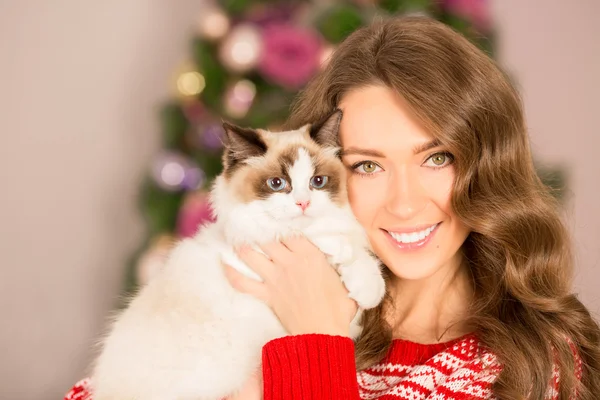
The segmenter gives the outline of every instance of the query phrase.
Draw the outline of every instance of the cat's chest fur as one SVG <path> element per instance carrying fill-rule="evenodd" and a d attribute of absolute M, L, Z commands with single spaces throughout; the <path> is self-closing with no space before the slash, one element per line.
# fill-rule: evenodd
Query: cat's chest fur
<path fill-rule="evenodd" d="M 227 217 L 226 223 L 217 223 L 209 226 L 193 239 L 204 247 L 214 249 L 223 263 L 232 267 L 244 275 L 260 281 L 262 279 L 236 256 L 236 247 L 245 244 L 249 244 L 256 250 L 260 252 L 260 244 L 272 242 L 294 235 L 303 235 L 310 240 L 333 261 L 334 267 L 338 264 L 350 262 L 353 256 L 352 249 L 356 247 L 365 248 L 368 244 L 367 239 L 348 207 L 330 211 L 329 215 L 317 219 L 311 218 L 299 219 L 285 223 L 275 223 L 269 219 L 252 218 L 248 215 L 233 213 Z"/>

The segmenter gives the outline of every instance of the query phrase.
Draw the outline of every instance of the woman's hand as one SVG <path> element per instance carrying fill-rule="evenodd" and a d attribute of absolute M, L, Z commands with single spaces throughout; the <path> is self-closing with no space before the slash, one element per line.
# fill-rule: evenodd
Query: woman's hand
<path fill-rule="evenodd" d="M 262 278 L 264 282 L 258 282 L 241 274 L 229 266 L 225 267 L 226 275 L 232 286 L 239 291 L 255 296 L 271 307 L 288 333 L 292 335 L 307 334 L 311 333 L 350 336 L 350 324 L 357 310 L 355 302 L 348 297 L 348 293 L 336 271 L 330 266 L 324 254 L 304 237 L 293 237 L 280 242 L 266 244 L 260 247 L 268 257 L 245 246 L 237 252 L 240 259 L 244 262 Z"/>

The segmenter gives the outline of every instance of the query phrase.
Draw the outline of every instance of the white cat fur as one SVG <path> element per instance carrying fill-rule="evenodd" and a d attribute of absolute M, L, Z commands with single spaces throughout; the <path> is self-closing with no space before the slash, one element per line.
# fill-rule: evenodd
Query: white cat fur
<path fill-rule="evenodd" d="M 144 287 L 115 321 L 95 365 L 92 381 L 96 400 L 217 400 L 235 392 L 259 366 L 262 346 L 270 340 L 287 334 L 267 305 L 251 296 L 237 292 L 229 285 L 223 273 L 222 260 L 249 277 L 260 278 L 234 255 L 233 246 L 243 243 L 259 244 L 300 232 L 327 254 L 331 263 L 339 267 L 338 271 L 352 298 L 364 309 L 376 306 L 382 299 L 385 289 L 378 262 L 370 253 L 368 240 L 347 203 L 341 207 L 333 203 L 324 192 L 313 190 L 297 182 L 307 182 L 314 173 L 308 154 L 300 148 L 297 160 L 290 172 L 294 188 L 291 194 L 276 194 L 267 199 L 241 204 L 232 192 L 232 185 L 221 175 L 216 180 L 211 195 L 218 217 L 216 223 L 203 227 L 195 237 L 182 240 L 172 252 L 164 269 Z M 306 127 L 296 131 L 273 134 L 262 130 L 263 135 L 271 135 L 271 146 L 285 146 L 293 142 L 301 143 L 306 140 Z M 301 213 L 294 198 L 310 196 L 311 205 L 306 213 L 313 218 L 290 218 Z M 355 337 L 360 331 L 358 313 L 351 331 Z M 248 159 L 250 165 L 258 160 Z"/>

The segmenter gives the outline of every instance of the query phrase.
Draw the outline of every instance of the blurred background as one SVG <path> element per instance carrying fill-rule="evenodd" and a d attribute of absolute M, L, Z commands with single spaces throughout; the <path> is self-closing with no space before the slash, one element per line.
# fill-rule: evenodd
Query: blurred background
<path fill-rule="evenodd" d="M 101 2 L 0 0 L 0 258 L 0 400 L 60 399 L 75 381 L 87 375 L 93 346 L 104 329 L 107 316 L 122 304 L 121 298 L 152 277 L 174 240 L 191 235 L 199 223 L 211 219 L 205 190 L 220 169 L 220 118 L 246 125 L 276 128 L 285 119 L 290 99 L 327 61 L 328 55 L 347 34 L 377 16 L 412 13 L 430 15 L 458 29 L 491 54 L 508 71 L 523 94 L 535 158 L 542 176 L 562 200 L 566 220 L 573 233 L 577 260 L 575 291 L 597 317 L 600 312 L 600 157 L 600 121 L 597 94 L 600 89 L 600 2 L 596 0 L 442 0 L 267 1 L 249 0 L 105 0 Z"/>

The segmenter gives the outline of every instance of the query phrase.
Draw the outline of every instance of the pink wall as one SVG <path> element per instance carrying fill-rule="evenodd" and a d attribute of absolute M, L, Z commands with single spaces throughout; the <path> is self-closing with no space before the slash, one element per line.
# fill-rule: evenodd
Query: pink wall
<path fill-rule="evenodd" d="M 69 385 L 81 376 L 92 355 L 89 350 L 120 290 L 123 277 L 123 262 L 142 239 L 142 226 L 135 205 L 139 179 L 159 141 L 155 106 L 169 95 L 171 72 L 184 57 L 190 30 L 201 6 L 200 0 L 181 0 L 175 3 L 168 0 L 143 0 L 87 2 L 64 0 L 49 2 L 5 0 L 0 7 L 0 122 L 3 143 L 0 147 L 0 219 L 2 226 L 0 233 L 0 314 L 4 319 L 0 333 L 0 398 L 15 400 L 60 398 Z M 497 0 L 492 3 L 501 32 L 501 56 L 523 88 L 533 144 L 537 155 L 545 160 L 562 162 L 570 167 L 573 199 L 568 206 L 568 217 L 575 236 L 579 261 L 577 289 L 595 312 L 600 311 L 598 291 L 600 248 L 600 209 L 596 204 L 600 185 L 598 100 L 593 97 L 600 88 L 600 3 L 595 0 L 580 0 L 570 4 L 557 0 Z"/>
<path fill-rule="evenodd" d="M 156 105 L 169 96 L 171 73 L 186 54 L 192 24 L 201 7 L 199 0 L 107 0 L 94 2 L 73 0 L 38 1 L 24 0 L 1 0 L 0 5 L 0 128 L 2 140 L 0 147 L 0 222 L 0 252 L 2 259 L 0 272 L 0 399 L 25 400 L 60 398 L 72 383 L 82 375 L 91 355 L 89 350 L 117 296 L 123 281 L 123 264 L 143 238 L 143 229 L 135 203 L 141 175 L 160 140 Z"/>
<path fill-rule="evenodd" d="M 600 147 L 600 101 L 597 96 L 600 89 L 600 3 L 596 0 L 580 0 L 569 3 L 557 0 L 497 0 L 492 2 L 497 25 L 500 29 L 500 58 L 507 69 L 518 81 L 523 95 L 533 150 L 539 159 L 550 164 L 561 164 L 568 168 L 570 196 L 565 217 L 573 233 L 577 259 L 576 290 L 582 299 L 597 315 L 600 311 L 600 295 L 598 288 L 600 281 L 600 164 L 598 154 Z"/>

